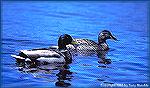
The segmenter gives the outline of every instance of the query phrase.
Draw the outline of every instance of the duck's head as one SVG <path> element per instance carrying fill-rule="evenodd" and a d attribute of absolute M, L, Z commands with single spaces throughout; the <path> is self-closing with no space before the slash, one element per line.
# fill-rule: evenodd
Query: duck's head
<path fill-rule="evenodd" d="M 66 48 L 67 50 L 66 45 L 71 44 L 76 44 L 76 43 L 70 35 L 66 34 L 62 35 L 59 37 L 58 43 L 58 46 L 59 50 L 66 50 Z"/>
<path fill-rule="evenodd" d="M 107 30 L 103 30 L 103 31 L 99 33 L 98 40 L 99 43 L 106 42 L 107 39 L 117 40 L 111 33 L 111 32 Z"/>

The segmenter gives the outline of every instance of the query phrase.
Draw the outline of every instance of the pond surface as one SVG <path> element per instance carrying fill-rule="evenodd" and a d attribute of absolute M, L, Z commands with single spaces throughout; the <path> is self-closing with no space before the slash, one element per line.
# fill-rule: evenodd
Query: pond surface
<path fill-rule="evenodd" d="M 46 87 L 50 88 L 63 86 L 68 87 L 75 87 L 73 88 L 82 87 L 88 88 L 95 87 L 100 87 L 104 86 L 108 84 L 147 84 L 149 76 L 148 75 L 148 36 L 148 4 L 145 2 L 137 2 L 139 3 L 131 2 L 122 3 L 120 2 L 56 2 L 35 2 L 31 1 L 27 2 L 19 2 L 3 2 L 2 5 L 2 52 L 1 56 L 2 74 L 2 87 L 16 88 L 27 87 L 31 88 L 41 87 L 45 88 Z M 85 38 L 93 40 L 97 42 L 98 37 L 98 33 L 104 29 L 106 29 L 112 32 L 116 36 L 119 41 L 114 41 L 108 40 L 110 51 L 106 54 L 106 58 L 111 59 L 112 63 L 108 64 L 99 63 L 100 58 L 97 57 L 97 55 L 85 56 L 79 55 L 73 57 L 72 63 L 66 66 L 61 65 L 57 66 L 52 64 L 29 68 L 27 66 L 23 66 L 17 63 L 15 59 L 10 56 L 13 54 L 17 54 L 19 50 L 36 48 L 40 48 L 52 46 L 57 44 L 58 37 L 62 34 L 66 33 L 71 35 L 74 38 Z"/>

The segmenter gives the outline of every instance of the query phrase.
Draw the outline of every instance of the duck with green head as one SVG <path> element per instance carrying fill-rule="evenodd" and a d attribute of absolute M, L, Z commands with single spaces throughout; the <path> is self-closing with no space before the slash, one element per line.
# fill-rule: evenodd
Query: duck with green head
<path fill-rule="evenodd" d="M 66 34 L 62 35 L 61 35 L 58 40 L 58 49 L 46 48 L 37 49 L 27 50 L 20 50 L 20 51 L 19 55 L 12 55 L 10 56 L 14 57 L 19 60 L 30 61 L 46 62 L 47 63 L 71 63 L 72 61 L 72 57 L 69 51 L 67 51 L 66 45 L 70 44 L 74 44 L 75 42 L 70 35 Z"/>

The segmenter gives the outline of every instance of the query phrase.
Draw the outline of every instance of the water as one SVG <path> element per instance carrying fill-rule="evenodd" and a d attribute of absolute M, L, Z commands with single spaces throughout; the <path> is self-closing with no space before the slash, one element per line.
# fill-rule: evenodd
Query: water
<path fill-rule="evenodd" d="M 1 56 L 2 74 L 2 87 L 10 87 L 14 88 L 27 87 L 57 87 L 61 86 L 76 87 L 101 87 L 107 84 L 147 84 L 149 76 L 148 75 L 148 27 L 147 29 L 148 23 L 148 14 L 148 6 L 146 2 L 137 2 L 139 3 L 131 2 L 126 3 L 116 2 L 53 2 L 25 2 L 3 2 L 2 5 L 2 52 Z M 108 40 L 108 44 L 111 49 L 106 55 L 106 59 L 111 59 L 112 63 L 110 64 L 106 64 L 98 63 L 99 59 L 96 55 L 88 56 L 77 56 L 73 57 L 73 62 L 65 68 L 62 66 L 49 65 L 36 67 L 29 69 L 25 67 L 18 66 L 16 60 L 9 55 L 13 54 L 17 54 L 19 50 L 46 47 L 54 45 L 57 45 L 57 40 L 60 35 L 65 33 L 69 34 L 75 38 L 87 38 L 92 40 L 97 41 L 97 37 L 99 32 L 104 29 L 108 29 L 116 36 L 119 41 L 116 42 Z M 57 84 L 62 83 L 62 86 Z"/>

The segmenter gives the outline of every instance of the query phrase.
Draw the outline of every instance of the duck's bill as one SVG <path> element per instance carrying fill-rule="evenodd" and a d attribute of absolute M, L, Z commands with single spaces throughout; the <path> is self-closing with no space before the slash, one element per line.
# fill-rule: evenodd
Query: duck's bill
<path fill-rule="evenodd" d="M 113 40 L 117 41 L 117 38 L 111 35 L 110 38 Z"/>
<path fill-rule="evenodd" d="M 71 44 L 75 45 L 78 44 L 76 41 L 72 41 Z"/>

